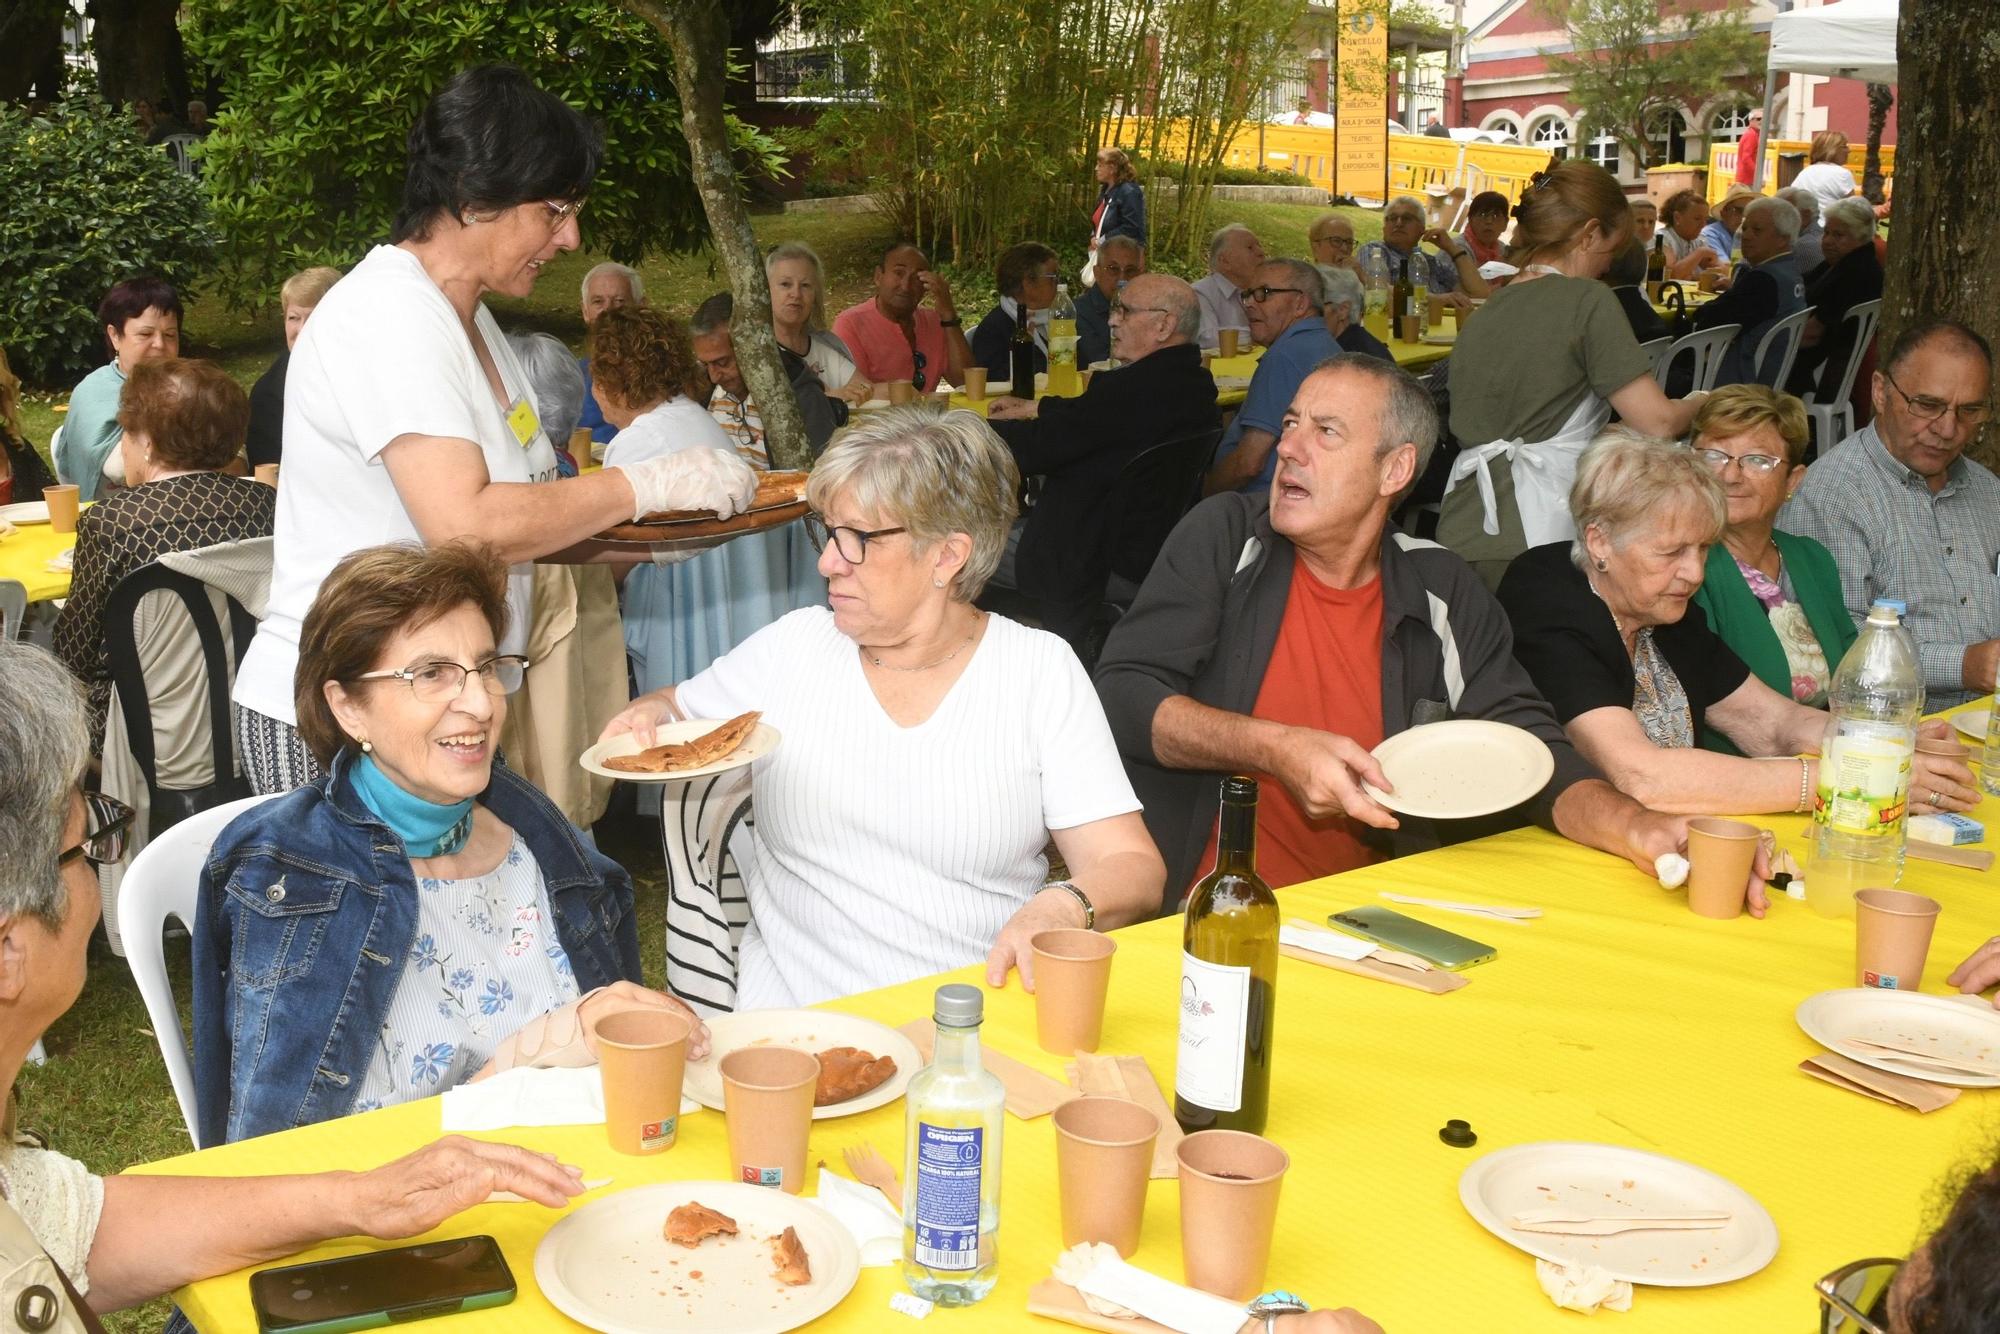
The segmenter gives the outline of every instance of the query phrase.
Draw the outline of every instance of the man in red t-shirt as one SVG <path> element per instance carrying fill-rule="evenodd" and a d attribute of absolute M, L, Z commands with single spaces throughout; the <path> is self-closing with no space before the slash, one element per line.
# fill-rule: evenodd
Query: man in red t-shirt
<path fill-rule="evenodd" d="M 974 363 L 946 278 L 930 269 L 925 253 L 912 243 L 900 241 L 888 245 L 874 271 L 874 296 L 837 315 L 832 332 L 845 343 L 859 372 L 880 386 L 892 381 L 912 382 L 919 393 L 932 391 L 941 380 L 960 386 L 965 366 Z M 928 295 L 931 307 L 921 305 Z"/>
<path fill-rule="evenodd" d="M 1734 179 L 1737 184 L 1752 185 L 1755 177 L 1756 161 L 1760 151 L 1762 115 L 1761 109 L 1753 109 L 1748 113 L 1746 129 L 1738 141 Z"/>

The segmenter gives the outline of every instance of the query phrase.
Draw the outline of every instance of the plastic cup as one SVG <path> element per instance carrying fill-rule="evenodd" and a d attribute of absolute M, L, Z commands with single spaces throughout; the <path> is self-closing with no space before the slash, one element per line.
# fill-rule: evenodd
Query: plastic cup
<path fill-rule="evenodd" d="M 964 390 L 967 397 L 975 401 L 982 400 L 987 396 L 988 370 L 983 367 L 967 367 L 964 372 Z"/>
<path fill-rule="evenodd" d="M 1914 991 L 1919 989 L 1940 906 L 1936 900 L 1911 892 L 1871 887 L 1854 893 L 1856 929 L 1857 986 Z"/>
<path fill-rule="evenodd" d="M 723 1083 L 731 1179 L 749 1184 L 775 1187 L 788 1194 L 799 1195 L 804 1184 L 807 1148 L 820 1062 L 810 1053 L 781 1047 L 749 1047 L 727 1053 L 718 1064 Z"/>
<path fill-rule="evenodd" d="M 52 530 L 58 534 L 67 534 L 76 532 L 79 511 L 80 495 L 79 487 L 73 484 L 62 484 L 45 488 L 42 493 L 47 506 Z"/>
<path fill-rule="evenodd" d="M 1188 1285 L 1243 1303 L 1263 1291 L 1282 1181 L 1290 1162 L 1286 1151 L 1263 1137 L 1237 1131 L 1211 1130 L 1188 1135 L 1178 1146 L 1184 1280 Z"/>
<path fill-rule="evenodd" d="M 1732 919 L 1742 914 L 1747 896 L 1748 884 L 1761 832 L 1756 826 L 1739 821 L 1704 816 L 1689 822 L 1688 855 L 1690 866 L 1687 888 L 1688 907 L 1698 915 L 1718 919 Z"/>
<path fill-rule="evenodd" d="M 1129 1258 L 1138 1247 L 1155 1143 L 1161 1124 L 1155 1112 L 1123 1098 L 1089 1096 L 1074 1098 L 1058 1107 L 1051 1117 L 1056 1133 L 1063 1247 L 1099 1241 L 1114 1246 L 1121 1257 Z"/>
<path fill-rule="evenodd" d="M 911 381 L 893 380 L 888 383 L 887 390 L 887 397 L 892 404 L 900 405 L 907 404 L 913 401 L 915 394 L 914 385 Z"/>
<path fill-rule="evenodd" d="M 1034 964 L 1038 1042 L 1045 1051 L 1059 1055 L 1096 1051 L 1101 1039 L 1102 1023 L 1116 941 L 1099 932 L 1081 929 L 1059 929 L 1036 933 L 1030 941 Z"/>
<path fill-rule="evenodd" d="M 602 1077 L 607 1136 L 614 1150 L 624 1154 L 645 1155 L 666 1151 L 676 1143 L 687 1043 L 694 1027 L 686 1016 L 671 1010 L 647 1008 L 622 1011 L 603 1016 L 592 1025 Z"/>
<path fill-rule="evenodd" d="M 1219 355 L 1224 358 L 1230 358 L 1238 355 L 1239 345 L 1239 330 L 1232 328 L 1219 329 Z"/>
<path fill-rule="evenodd" d="M 277 486 L 280 466 L 276 463 L 257 464 L 253 470 L 255 480 L 259 482 L 273 487 Z"/>

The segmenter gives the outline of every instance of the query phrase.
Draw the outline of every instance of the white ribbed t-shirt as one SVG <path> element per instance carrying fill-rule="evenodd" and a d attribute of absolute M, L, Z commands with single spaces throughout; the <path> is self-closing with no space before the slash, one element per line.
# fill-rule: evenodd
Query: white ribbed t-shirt
<path fill-rule="evenodd" d="M 755 836 L 743 876 L 752 914 L 739 953 L 737 1006 L 741 1010 L 811 1004 L 981 961 L 1006 922 L 1045 882 L 1048 833 L 1139 810 L 1094 689 L 1073 652 L 1059 637 L 993 615 L 966 669 L 929 719 L 916 727 L 901 728 L 883 711 L 865 677 L 855 643 L 837 629 L 829 609 L 790 612 L 678 688 L 681 707 L 691 717 L 727 718 L 754 708 L 783 736 L 778 749 L 753 766 Z"/>

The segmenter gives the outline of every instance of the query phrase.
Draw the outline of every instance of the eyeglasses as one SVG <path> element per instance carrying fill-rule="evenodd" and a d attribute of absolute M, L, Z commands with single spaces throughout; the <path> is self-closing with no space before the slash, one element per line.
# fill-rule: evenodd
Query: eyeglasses
<path fill-rule="evenodd" d="M 927 380 L 926 370 L 927 366 L 927 358 L 923 352 L 912 347 L 913 373 L 912 380 L 914 389 L 920 392 L 926 388 Z"/>
<path fill-rule="evenodd" d="M 548 215 L 547 221 L 551 232 L 559 230 L 564 223 L 579 216 L 583 210 L 587 201 L 582 198 L 563 202 L 543 200 L 542 204 Z"/>
<path fill-rule="evenodd" d="M 1354 238 L 1350 237 L 1330 236 L 1320 236 L 1311 238 L 1313 244 L 1325 244 L 1336 248 L 1348 250 L 1353 249 L 1356 243 Z"/>
<path fill-rule="evenodd" d="M 1820 1306 L 1820 1334 L 1888 1334 L 1888 1295 L 1896 1274 L 1904 1262 L 1898 1259 L 1878 1257 L 1856 1261 L 1838 1268 L 1815 1282 L 1815 1290 Z"/>
<path fill-rule="evenodd" d="M 1988 401 L 1955 404 L 1927 395 L 1911 396 L 1900 387 L 1888 373 L 1884 372 L 1884 378 L 1904 399 L 1911 415 L 1922 421 L 1936 420 L 1955 409 L 1957 421 L 1974 428 L 1982 426 L 1991 418 L 1992 406 Z"/>
<path fill-rule="evenodd" d="M 85 860 L 95 869 L 118 863 L 125 856 L 130 828 L 134 818 L 134 809 L 122 802 L 98 792 L 85 790 L 82 794 L 86 807 L 86 833 L 79 844 L 62 852 L 58 860 L 59 867 L 66 867 L 78 858 Z"/>
<path fill-rule="evenodd" d="M 1120 300 L 1114 300 L 1110 305 L 1110 314 L 1123 318 L 1135 313 L 1174 313 L 1166 308 L 1152 307 L 1139 307 L 1130 305 Z"/>
<path fill-rule="evenodd" d="M 510 695 L 522 686 L 529 659 L 518 655 L 499 655 L 471 667 L 448 660 L 430 661 L 413 668 L 372 672 L 353 677 L 353 681 L 398 679 L 406 682 L 417 699 L 427 703 L 448 702 L 459 698 L 469 675 L 477 674 L 488 695 Z"/>
<path fill-rule="evenodd" d="M 1254 288 L 1244 289 L 1238 294 L 1245 303 L 1254 302 L 1261 303 L 1267 301 L 1273 295 L 1283 293 L 1303 294 L 1302 289 L 1264 285 Z"/>
<path fill-rule="evenodd" d="M 1768 473 L 1790 462 L 1786 458 L 1759 453 L 1740 455 L 1731 455 L 1722 450 L 1711 448 L 1700 448 L 1693 451 L 1696 456 L 1715 471 L 1722 472 L 1732 463 L 1738 464 L 1743 471 L 1758 474 Z"/>
<path fill-rule="evenodd" d="M 830 539 L 834 543 L 842 559 L 853 566 L 863 563 L 868 541 L 884 536 L 905 533 L 907 529 L 899 526 L 873 530 L 864 530 L 843 526 L 829 526 L 820 514 L 809 511 L 803 518 L 808 537 L 815 549 L 823 553 Z"/>

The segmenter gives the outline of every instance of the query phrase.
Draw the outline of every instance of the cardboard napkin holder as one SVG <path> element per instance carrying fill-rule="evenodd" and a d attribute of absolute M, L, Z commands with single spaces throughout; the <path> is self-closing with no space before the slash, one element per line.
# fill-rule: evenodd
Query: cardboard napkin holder
<path fill-rule="evenodd" d="M 1077 1095 L 1076 1091 L 1059 1081 L 1008 1056 L 989 1045 L 982 1045 L 981 1056 L 984 1067 L 1001 1081 L 1006 1091 L 1005 1104 L 1008 1111 L 1022 1119 L 1034 1119 L 1051 1113 L 1054 1109 Z M 917 1019 L 900 1026 L 899 1031 L 911 1040 L 926 1063 L 933 1057 L 936 1024 L 930 1019 Z"/>
<path fill-rule="evenodd" d="M 1822 1051 L 1815 1056 L 1799 1063 L 1798 1069 L 1836 1087 L 1923 1114 L 1937 1110 L 1956 1101 L 1962 1089 L 1879 1070 L 1832 1051 Z"/>

